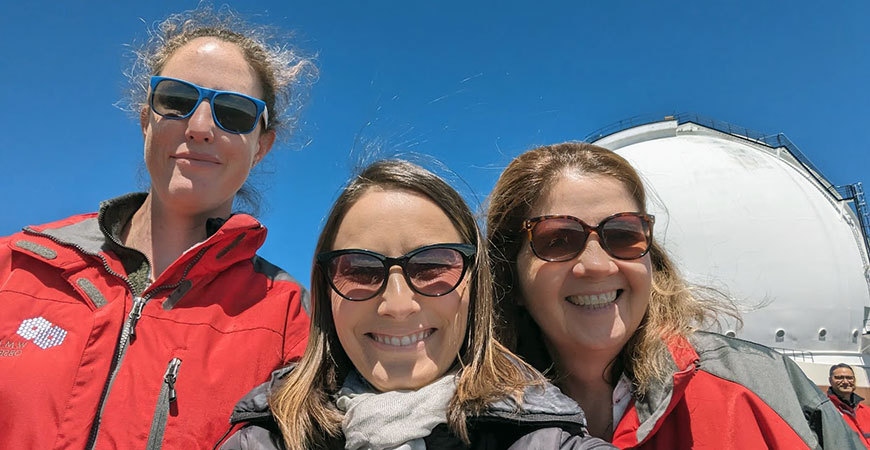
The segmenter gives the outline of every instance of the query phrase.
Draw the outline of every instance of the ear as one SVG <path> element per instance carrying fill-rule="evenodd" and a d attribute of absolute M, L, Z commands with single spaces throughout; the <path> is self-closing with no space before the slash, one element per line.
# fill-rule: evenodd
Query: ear
<path fill-rule="evenodd" d="M 276 134 L 274 130 L 268 130 L 260 134 L 258 138 L 258 145 L 256 154 L 254 156 L 252 167 L 259 163 L 270 151 L 274 143 L 276 138 Z"/>
<path fill-rule="evenodd" d="M 140 110 L 140 123 L 142 130 L 143 138 L 145 137 L 146 131 L 149 123 L 150 109 L 149 105 L 143 105 Z"/>

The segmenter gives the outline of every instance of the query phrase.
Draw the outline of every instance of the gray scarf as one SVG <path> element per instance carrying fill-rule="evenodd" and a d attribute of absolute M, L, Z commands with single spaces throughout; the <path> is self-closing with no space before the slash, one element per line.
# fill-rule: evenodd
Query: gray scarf
<path fill-rule="evenodd" d="M 381 393 L 376 390 L 355 371 L 350 372 L 337 394 L 336 405 L 344 414 L 342 425 L 346 450 L 426 450 L 424 439 L 438 425 L 446 422 L 447 406 L 455 391 L 455 374 L 449 374 L 415 391 L 402 390 Z"/>

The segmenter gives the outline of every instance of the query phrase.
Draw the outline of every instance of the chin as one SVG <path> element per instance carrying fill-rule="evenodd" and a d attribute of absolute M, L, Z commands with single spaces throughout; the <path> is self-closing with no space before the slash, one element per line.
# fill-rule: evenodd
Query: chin
<path fill-rule="evenodd" d="M 386 392 L 400 390 L 417 390 L 433 382 L 441 376 L 430 369 L 416 370 L 413 368 L 408 369 L 394 368 L 396 369 L 389 371 L 395 375 L 381 374 L 369 374 L 373 378 L 367 380 L 376 388 L 382 392 Z"/>
<path fill-rule="evenodd" d="M 227 212 L 231 211 L 234 197 L 227 199 L 222 199 L 214 198 L 212 190 L 205 188 L 196 188 L 189 186 L 170 186 L 166 193 L 160 198 L 169 205 L 172 209 L 181 210 L 191 215 L 195 215 L 226 210 Z"/>

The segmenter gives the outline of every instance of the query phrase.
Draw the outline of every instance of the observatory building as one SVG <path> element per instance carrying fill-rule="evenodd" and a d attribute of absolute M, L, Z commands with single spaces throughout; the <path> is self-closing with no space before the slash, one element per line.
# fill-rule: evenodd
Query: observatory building
<path fill-rule="evenodd" d="M 870 364 L 870 261 L 868 257 L 870 224 L 861 183 L 835 187 L 783 134 L 766 135 L 696 115 L 681 114 L 658 120 L 629 119 L 588 135 L 585 140 L 615 151 L 637 167 L 649 190 L 648 210 L 656 216 L 655 236 L 672 257 L 684 276 L 693 284 L 714 288 L 734 298 L 741 307 L 744 325 L 738 329 L 733 322 L 724 322 L 719 332 L 767 345 L 793 358 L 816 384 L 827 387 L 829 366 L 844 361 L 855 368 L 860 395 L 870 399 L 870 384 L 867 377 Z"/>

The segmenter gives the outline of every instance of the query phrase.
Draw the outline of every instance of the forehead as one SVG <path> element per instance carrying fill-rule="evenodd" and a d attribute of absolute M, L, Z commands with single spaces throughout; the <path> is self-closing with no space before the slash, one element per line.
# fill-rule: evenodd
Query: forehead
<path fill-rule="evenodd" d="M 572 215 L 592 225 L 596 224 L 602 219 L 619 212 L 640 212 L 642 209 L 623 183 L 615 178 L 604 175 L 593 175 L 574 172 L 567 172 L 560 175 L 532 207 L 531 216 L 550 215 Z"/>
<path fill-rule="evenodd" d="M 833 375 L 853 375 L 853 371 L 848 368 L 842 367 L 835 369 L 832 374 Z"/>
<path fill-rule="evenodd" d="M 353 248 L 362 248 L 380 252 L 388 256 L 398 256 L 421 246 L 437 243 L 451 243 L 462 242 L 461 235 L 451 220 L 436 202 L 424 195 L 412 191 L 374 187 L 368 189 L 350 206 L 338 227 L 332 249 Z"/>
<path fill-rule="evenodd" d="M 236 44 L 212 37 L 202 37 L 194 39 L 178 48 L 167 60 L 159 75 L 182 79 L 212 89 L 237 91 L 260 98 L 262 91 L 256 73 L 247 60 L 242 49 Z"/>

